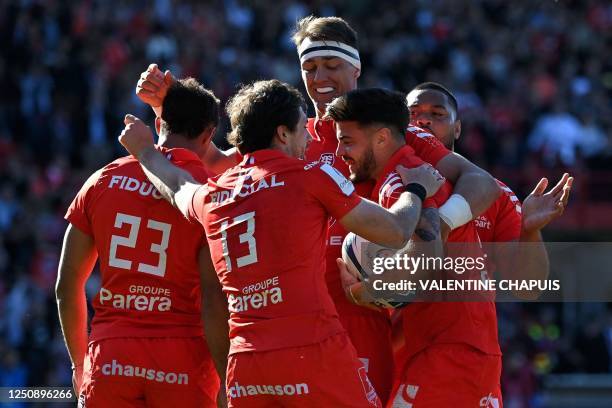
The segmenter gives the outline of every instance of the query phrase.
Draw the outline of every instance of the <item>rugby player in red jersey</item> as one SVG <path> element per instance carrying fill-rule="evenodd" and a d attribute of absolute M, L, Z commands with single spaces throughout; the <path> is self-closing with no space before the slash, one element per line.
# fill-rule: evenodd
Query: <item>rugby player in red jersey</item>
<path fill-rule="evenodd" d="M 567 203 L 573 180 L 568 174 L 564 174 L 554 188 L 545 193 L 549 181 L 545 178 L 541 179 L 532 192 L 524 201 L 523 206 L 512 190 L 498 179 L 497 181 L 504 193 L 485 212 L 474 220 L 482 242 L 528 242 L 532 244 L 523 246 L 523 250 L 529 250 L 529 254 L 522 254 L 523 261 L 520 268 L 508 268 L 498 264 L 508 264 L 510 260 L 515 259 L 516 245 L 493 245 L 494 253 L 489 254 L 491 263 L 487 272 L 494 273 L 497 266 L 501 266 L 502 275 L 512 269 L 512 279 L 545 279 L 548 275 L 548 257 L 542 242 L 541 229 L 562 214 Z M 461 122 L 458 116 L 458 105 L 455 96 L 443 85 L 431 81 L 417 85 L 409 92 L 406 99 L 409 108 L 411 125 L 427 130 L 437 138 L 450 150 L 454 150 L 454 143 L 461 135 Z M 517 291 L 516 295 L 528 299 L 537 298 L 538 292 Z"/>
<path fill-rule="evenodd" d="M 305 103 L 297 90 L 276 80 L 257 82 L 241 89 L 228 104 L 227 110 L 233 129 L 228 138 L 243 157 L 240 163 L 202 185 L 163 158 L 153 147 L 150 133 L 142 122 L 130 116 L 126 117 L 126 127 L 120 138 L 121 143 L 138 159 L 156 187 L 190 219 L 199 221 L 205 228 L 214 267 L 208 274 L 211 281 L 218 278 L 227 297 L 227 305 L 230 312 L 229 351 L 226 387 L 230 406 L 258 407 L 279 406 L 363 407 L 380 405 L 377 395 L 340 322 L 324 281 L 327 225 L 330 215 L 346 228 L 372 241 L 398 248 L 404 245 L 412 234 L 420 215 L 421 199 L 433 194 L 444 180 L 430 165 L 410 170 L 418 173 L 413 181 L 421 185 L 422 197 L 411 192 L 409 185 L 390 211 L 358 196 L 352 183 L 326 162 L 307 163 L 297 159 L 303 156 L 310 138 L 306 130 Z"/>
<path fill-rule="evenodd" d="M 404 307 L 401 311 L 403 318 L 407 358 L 400 370 L 389 404 L 395 407 L 436 407 L 449 406 L 468 407 L 477 406 L 484 396 L 501 401 L 499 382 L 501 365 L 494 305 L 490 302 L 415 302 Z M 402 94 L 381 89 L 362 89 L 353 91 L 334 100 L 327 108 L 327 116 L 335 121 L 338 141 L 337 156 L 348 163 L 352 180 L 372 180 L 377 182 L 371 196 L 384 206 L 394 205 L 401 182 L 396 166 L 414 167 L 423 163 L 406 143 L 403 132 L 408 124 L 408 110 Z M 451 196 L 450 184 L 446 184 L 433 198 L 424 204 L 421 221 L 415 235 L 422 241 L 440 241 L 438 206 Z M 483 257 L 474 223 L 468 223 L 451 231 L 447 241 L 456 243 L 446 256 L 466 255 L 472 258 Z M 460 276 L 469 279 L 479 279 L 483 269 L 473 269 Z"/>
<path fill-rule="evenodd" d="M 337 144 L 333 121 L 323 119 L 326 104 L 349 91 L 356 89 L 361 70 L 356 33 L 345 20 L 337 17 L 311 17 L 299 20 L 293 38 L 298 51 L 303 82 L 309 96 L 316 110 L 316 117 L 308 120 L 308 129 L 313 139 L 306 151 L 306 160 L 311 161 L 321 161 L 329 164 L 346 176 L 350 175 L 344 162 L 335 158 Z M 367 368 L 373 383 L 383 401 L 387 398 L 391 388 L 392 356 L 390 337 L 390 323 L 386 314 L 354 306 L 345 299 L 336 263 L 346 231 L 336 221 L 331 220 L 326 259 L 328 288 L 333 299 L 343 325 Z M 423 160 L 435 166 L 447 179 L 455 184 L 454 197 L 439 210 L 446 224 L 455 229 L 473 219 L 491 205 L 501 192 L 492 177 L 460 156 L 450 152 L 430 134 L 422 130 L 407 130 L 406 135 L 407 142 Z M 153 63 L 141 76 L 135 92 L 141 100 L 149 104 L 159 113 L 165 90 L 173 79 L 169 71 L 163 72 Z M 221 151 L 212 145 L 203 161 L 211 173 L 219 173 L 238 162 L 235 150 Z M 368 198 L 372 184 L 356 185 L 359 194 Z M 364 337 L 363 332 L 371 333 Z"/>
<path fill-rule="evenodd" d="M 200 226 L 187 220 L 164 200 L 145 175 L 141 167 L 133 157 L 121 157 L 93 174 L 83 186 L 68 209 L 66 216 L 68 221 L 57 279 L 56 294 L 60 321 L 73 368 L 73 382 L 81 407 L 155 407 L 166 406 L 195 407 L 215 407 L 219 387 L 219 380 L 204 337 L 201 315 L 200 275 L 197 257 L 208 252 L 204 234 Z M 219 102 L 214 95 L 191 78 L 173 83 L 164 101 L 164 115 L 156 120 L 156 127 L 160 136 L 158 149 L 174 163 L 189 172 L 194 179 L 205 182 L 207 177 L 200 159 L 206 150 L 219 119 Z M 87 307 L 85 286 L 97 259 L 100 265 L 101 289 L 92 301 L 95 312 L 91 325 L 91 334 L 87 334 Z"/>

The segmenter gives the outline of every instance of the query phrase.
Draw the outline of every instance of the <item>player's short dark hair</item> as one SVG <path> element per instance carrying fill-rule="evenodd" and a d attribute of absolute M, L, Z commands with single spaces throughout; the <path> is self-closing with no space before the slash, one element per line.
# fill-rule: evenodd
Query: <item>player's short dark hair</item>
<path fill-rule="evenodd" d="M 380 88 L 365 88 L 351 91 L 344 95 L 333 100 L 327 107 L 325 116 L 332 119 L 337 122 L 348 121 L 356 121 L 360 126 L 379 125 L 390 128 L 395 136 L 403 139 L 408 125 L 409 115 L 408 107 L 405 102 L 404 95 L 398 92 Z"/>
<path fill-rule="evenodd" d="M 210 127 L 215 127 L 219 124 L 220 102 L 212 92 L 206 88 L 193 78 L 186 78 L 174 82 L 169 88 L 167 93 L 163 101 L 162 120 L 161 131 L 167 134 L 179 134 L 184 136 L 189 139 L 195 139 L 206 129 Z"/>
<path fill-rule="evenodd" d="M 358 39 L 356 31 L 343 19 L 338 17 L 316 17 L 312 15 L 301 19 L 297 23 L 292 38 L 296 46 L 299 46 L 305 38 L 309 38 L 314 41 L 335 41 L 344 43 L 358 49 Z"/>
<path fill-rule="evenodd" d="M 453 93 L 447 88 L 441 84 L 436 82 L 426 82 L 419 84 L 412 89 L 415 90 L 432 90 L 440 92 L 446 95 L 456 115 L 458 112 L 458 105 L 457 100 Z"/>
<path fill-rule="evenodd" d="M 241 154 L 252 152 L 270 147 L 278 126 L 285 126 L 294 131 L 300 119 L 300 108 L 305 111 L 306 107 L 305 101 L 299 91 L 290 85 L 277 80 L 267 80 L 265 81 L 258 81 L 242 87 L 227 103 L 226 111 L 230 119 L 232 129 L 227 138 L 228 142 L 237 148 Z"/>

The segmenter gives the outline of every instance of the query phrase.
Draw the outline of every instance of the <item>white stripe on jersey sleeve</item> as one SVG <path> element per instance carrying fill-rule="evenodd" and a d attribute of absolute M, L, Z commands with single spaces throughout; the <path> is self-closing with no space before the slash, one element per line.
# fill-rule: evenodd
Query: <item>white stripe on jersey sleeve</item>
<path fill-rule="evenodd" d="M 387 197 L 391 195 L 395 190 L 403 185 L 401 181 L 402 180 L 398 178 L 397 180 L 393 180 L 388 183 L 381 188 L 380 193 L 381 196 L 385 196 Z"/>
<path fill-rule="evenodd" d="M 328 164 L 323 164 L 320 168 L 324 172 L 336 183 L 343 193 L 347 196 L 351 195 L 355 190 L 353 183 L 345 177 L 336 169 Z"/>

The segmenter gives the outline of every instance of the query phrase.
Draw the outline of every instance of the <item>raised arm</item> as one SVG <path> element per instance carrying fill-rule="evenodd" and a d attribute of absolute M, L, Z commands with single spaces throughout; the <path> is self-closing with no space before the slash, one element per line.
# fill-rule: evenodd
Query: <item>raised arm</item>
<path fill-rule="evenodd" d="M 460 227 L 480 215 L 494 203 L 501 193 L 500 187 L 492 176 L 457 153 L 450 153 L 440 160 L 436 166 L 440 173 L 454 185 L 453 194 L 449 200 L 439 208 L 439 213 L 442 220 L 451 230 Z"/>
<path fill-rule="evenodd" d="M 59 318 L 64 338 L 73 369 L 73 383 L 74 391 L 78 394 L 82 379 L 83 362 L 87 351 L 88 336 L 87 329 L 87 304 L 85 292 L 85 284 L 93 268 L 97 258 L 97 251 L 92 237 L 79 230 L 70 223 L 65 233 L 55 290 Z"/>
<path fill-rule="evenodd" d="M 136 94 L 141 101 L 151 106 L 157 117 L 161 117 L 163 109 L 163 101 L 171 84 L 176 80 L 169 70 L 163 72 L 158 68 L 157 64 L 150 64 L 146 71 L 142 72 L 136 87 Z M 206 152 L 205 156 L 202 160 L 205 165 L 208 172 L 213 175 L 220 174 L 237 163 L 238 159 L 238 154 L 235 148 L 224 151 L 220 149 L 212 142 Z"/>
<path fill-rule="evenodd" d="M 154 147 L 152 131 L 139 119 L 129 114 L 124 118 L 125 127 L 118 139 L 121 144 L 139 161 L 145 173 L 154 186 L 165 199 L 187 216 L 192 197 L 202 185 L 194 180 L 191 174 L 174 165 Z"/>

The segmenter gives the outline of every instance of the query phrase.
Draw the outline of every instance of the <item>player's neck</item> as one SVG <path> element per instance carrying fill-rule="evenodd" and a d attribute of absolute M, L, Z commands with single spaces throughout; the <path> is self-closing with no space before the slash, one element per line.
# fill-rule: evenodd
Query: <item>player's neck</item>
<path fill-rule="evenodd" d="M 325 110 L 321 111 L 317 105 L 316 110 L 316 118 L 315 116 L 316 121 L 321 121 L 325 114 Z"/>
<path fill-rule="evenodd" d="M 198 155 L 198 156 L 202 157 L 204 153 L 202 150 L 203 146 L 195 139 L 188 139 L 179 135 L 172 135 L 168 137 L 164 135 L 160 135 L 158 140 L 158 144 L 163 147 L 170 148 L 181 148 L 186 149 L 192 151 Z"/>
<path fill-rule="evenodd" d="M 398 141 L 391 141 L 391 143 L 383 150 L 379 152 L 379 156 L 376 161 L 377 163 L 377 167 L 373 173 L 373 179 L 376 180 L 381 176 L 387 165 L 392 156 L 406 144 Z"/>

